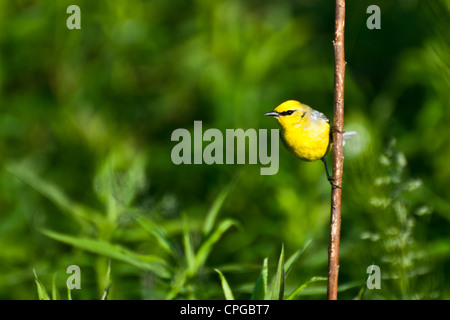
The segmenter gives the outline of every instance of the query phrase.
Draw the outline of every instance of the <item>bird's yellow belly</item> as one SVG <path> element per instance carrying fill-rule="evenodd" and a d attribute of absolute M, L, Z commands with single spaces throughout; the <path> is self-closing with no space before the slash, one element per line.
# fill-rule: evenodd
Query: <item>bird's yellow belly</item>
<path fill-rule="evenodd" d="M 306 161 L 314 161 L 320 159 L 326 155 L 329 149 L 329 138 L 330 128 L 328 124 L 314 130 L 306 130 L 302 127 L 297 127 L 282 131 L 282 138 L 287 148 L 295 155 L 299 158 Z"/>

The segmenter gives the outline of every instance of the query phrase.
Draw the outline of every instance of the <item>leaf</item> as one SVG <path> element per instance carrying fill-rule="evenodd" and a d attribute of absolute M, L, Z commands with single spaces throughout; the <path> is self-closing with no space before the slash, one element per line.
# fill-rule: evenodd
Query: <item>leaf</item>
<path fill-rule="evenodd" d="M 260 273 L 256 282 L 252 293 L 251 300 L 264 300 L 266 296 L 267 292 L 268 272 L 268 258 L 265 258 Z"/>
<path fill-rule="evenodd" d="M 215 231 L 211 235 L 202 245 L 199 249 L 195 257 L 195 267 L 198 271 L 204 264 L 208 256 L 211 251 L 213 246 L 228 229 L 232 226 L 238 224 L 234 220 L 226 219 L 220 223 Z"/>
<path fill-rule="evenodd" d="M 208 235 L 211 231 L 214 225 L 215 221 L 222 206 L 225 200 L 232 188 L 239 175 L 236 175 L 233 179 L 221 192 L 217 197 L 208 212 L 206 216 L 205 221 L 203 227 L 203 233 L 204 235 Z"/>
<path fill-rule="evenodd" d="M 60 296 L 56 286 L 56 272 L 53 277 L 52 286 L 52 300 L 60 300 Z"/>
<path fill-rule="evenodd" d="M 125 145 L 123 146 L 119 145 L 112 151 L 98 170 L 94 180 L 94 189 L 98 197 L 106 207 L 108 216 L 113 222 L 121 212 L 121 208 L 128 208 L 136 196 L 146 185 L 145 176 L 145 171 L 146 157 L 142 154 L 133 152 L 129 146 Z"/>
<path fill-rule="evenodd" d="M 152 255 L 140 255 L 120 246 L 97 240 L 66 235 L 47 230 L 40 231 L 45 235 L 59 241 L 89 252 L 112 258 L 132 265 L 139 269 L 152 271 L 161 278 L 169 278 L 170 274 L 165 265 L 165 261 L 159 257 Z"/>
<path fill-rule="evenodd" d="M 223 289 L 226 300 L 235 300 L 233 294 L 229 285 L 225 277 L 220 270 L 216 269 L 213 269 L 219 274 L 221 281 L 222 289 Z"/>
<path fill-rule="evenodd" d="M 187 279 L 187 271 L 184 269 L 180 269 L 179 271 L 174 274 L 172 281 L 171 288 L 170 292 L 166 295 L 165 299 L 167 300 L 171 300 L 175 298 L 181 290 L 183 287 Z"/>
<path fill-rule="evenodd" d="M 186 282 L 189 276 L 193 276 L 195 273 L 195 253 L 192 247 L 189 231 L 189 226 L 186 214 L 182 212 L 183 224 L 183 242 L 187 267 L 186 269 L 183 268 L 176 273 L 173 278 L 170 292 L 166 295 L 166 299 L 169 300 L 174 299 L 182 289 Z"/>
<path fill-rule="evenodd" d="M 111 288 L 112 283 L 111 270 L 111 259 L 109 259 L 108 264 L 107 270 L 105 278 L 105 287 L 104 292 L 102 296 L 101 300 L 107 300 L 108 296 L 109 296 L 109 292 Z"/>
<path fill-rule="evenodd" d="M 34 276 L 35 278 L 35 282 L 37 286 L 37 288 L 39 300 L 51 300 L 49 295 L 48 294 L 46 289 L 45 288 L 45 287 L 39 279 L 38 277 L 35 269 L 33 269 Z"/>
<path fill-rule="evenodd" d="M 171 247 L 171 245 L 163 229 L 148 219 L 145 218 L 136 214 L 135 213 L 134 217 L 137 222 L 147 231 L 151 234 L 160 246 L 163 249 L 168 253 L 174 256 L 174 253 Z"/>
<path fill-rule="evenodd" d="M 366 285 L 362 285 L 360 289 L 357 294 L 353 299 L 354 300 L 362 300 L 367 287 Z"/>
<path fill-rule="evenodd" d="M 183 214 L 183 242 L 185 253 L 186 262 L 188 267 L 188 271 L 191 275 L 195 273 L 195 253 L 192 247 L 189 230 L 189 226 L 187 220 L 187 218 L 185 214 Z"/>
<path fill-rule="evenodd" d="M 308 247 L 312 240 L 309 240 L 304 246 L 290 257 L 286 262 L 284 267 L 285 273 L 285 278 L 288 275 L 293 265 L 301 255 L 306 248 L 307 247 Z"/>
<path fill-rule="evenodd" d="M 284 284 L 285 277 L 284 266 L 285 258 L 284 245 L 282 245 L 282 247 L 276 274 L 273 281 L 270 292 L 270 300 L 282 300 L 284 295 Z"/>
<path fill-rule="evenodd" d="M 22 166 L 16 165 L 9 165 L 7 168 L 8 172 L 10 173 L 51 201 L 63 211 L 68 213 L 78 219 L 80 218 L 86 221 L 92 222 L 98 226 L 102 224 L 102 217 L 100 213 L 92 209 L 71 200 L 62 192 L 60 188 L 39 178 L 34 172 Z"/>
<path fill-rule="evenodd" d="M 312 277 L 310 280 L 305 283 L 301 285 L 292 293 L 288 296 L 286 300 L 293 300 L 295 297 L 297 295 L 310 284 L 314 282 L 321 281 L 327 281 L 327 278 L 325 277 Z"/>

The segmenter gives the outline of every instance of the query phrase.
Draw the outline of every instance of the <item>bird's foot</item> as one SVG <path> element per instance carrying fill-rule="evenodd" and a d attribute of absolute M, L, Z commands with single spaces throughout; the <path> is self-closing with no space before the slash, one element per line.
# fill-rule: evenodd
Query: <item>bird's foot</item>
<path fill-rule="evenodd" d="M 343 131 L 342 131 L 338 129 L 337 129 L 335 125 L 334 124 L 331 128 L 332 133 L 336 133 L 335 132 L 342 134 L 345 132 Z"/>
<path fill-rule="evenodd" d="M 332 177 L 328 177 L 328 180 L 332 187 L 335 188 L 342 189 L 342 186 L 335 184 L 334 182 L 336 179 Z"/>

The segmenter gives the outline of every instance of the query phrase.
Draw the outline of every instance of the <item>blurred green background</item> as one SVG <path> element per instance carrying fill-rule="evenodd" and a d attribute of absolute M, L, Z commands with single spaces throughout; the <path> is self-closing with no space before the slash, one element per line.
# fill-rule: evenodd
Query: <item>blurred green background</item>
<path fill-rule="evenodd" d="M 292 269 L 286 283 L 287 294 L 313 277 L 326 277 L 329 230 L 330 190 L 321 162 L 307 163 L 297 160 L 280 145 L 280 168 L 275 176 L 260 176 L 260 165 L 175 165 L 171 162 L 172 132 L 179 127 L 192 131 L 194 119 L 203 121 L 203 128 L 277 129 L 275 120 L 262 116 L 287 99 L 297 99 L 333 118 L 334 2 L 322 0 L 259 1 L 217 0 L 49 1 L 0 1 L 0 249 L 0 299 L 38 299 L 33 268 L 48 291 L 53 284 L 66 299 L 66 267 L 77 264 L 81 269 L 81 290 L 72 290 L 73 299 L 100 299 L 111 257 L 111 299 L 224 299 L 216 268 L 223 272 L 236 298 L 249 299 L 264 258 L 269 257 L 269 276 L 274 274 L 282 243 L 288 257 L 309 243 Z M 450 89 L 450 2 L 417 0 L 375 1 L 347 1 L 346 42 L 345 130 L 357 130 L 359 135 L 345 145 L 345 157 L 340 264 L 340 299 L 450 299 L 450 273 L 450 164 Z M 300 292 L 297 299 L 326 299 L 326 281 L 316 281 Z M 366 290 L 367 267 L 374 264 L 381 268 L 381 290 Z M 368 30 L 366 8 L 373 3 L 381 7 L 381 30 Z M 81 7 L 81 30 L 68 30 L 66 8 L 74 3 Z"/>

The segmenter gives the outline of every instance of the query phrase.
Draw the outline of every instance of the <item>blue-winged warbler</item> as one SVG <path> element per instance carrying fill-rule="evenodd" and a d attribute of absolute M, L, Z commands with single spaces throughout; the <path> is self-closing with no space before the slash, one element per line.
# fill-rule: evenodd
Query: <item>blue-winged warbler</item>
<path fill-rule="evenodd" d="M 267 116 L 272 116 L 276 118 L 281 128 L 281 137 L 287 149 L 300 159 L 307 161 L 323 160 L 328 180 L 334 187 L 341 187 L 334 184 L 333 180 L 328 171 L 327 164 L 325 156 L 331 148 L 332 144 L 332 130 L 328 118 L 322 113 L 313 109 L 310 107 L 295 100 L 288 100 L 279 105 L 274 111 L 264 114 Z M 353 130 L 352 132 L 344 132 L 344 141 L 356 134 Z"/>

